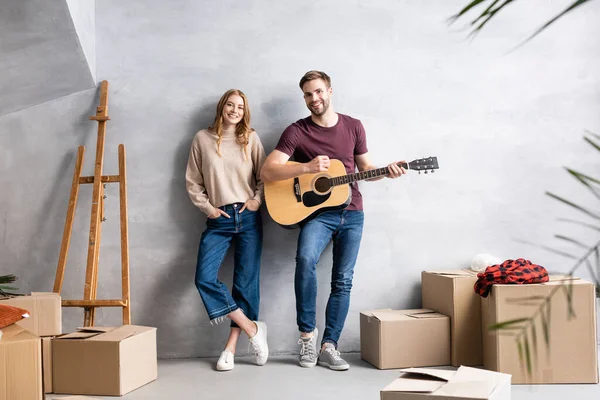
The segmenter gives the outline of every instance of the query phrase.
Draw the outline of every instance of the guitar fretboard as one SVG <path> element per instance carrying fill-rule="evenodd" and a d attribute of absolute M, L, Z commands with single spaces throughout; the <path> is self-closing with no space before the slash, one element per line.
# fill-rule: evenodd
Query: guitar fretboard
<path fill-rule="evenodd" d="M 329 179 L 331 186 L 337 186 L 352 183 L 357 181 L 379 177 L 389 175 L 389 171 L 387 167 L 364 171 L 351 174 L 330 178 Z M 406 163 L 399 163 L 398 166 L 408 169 L 409 165 Z"/>

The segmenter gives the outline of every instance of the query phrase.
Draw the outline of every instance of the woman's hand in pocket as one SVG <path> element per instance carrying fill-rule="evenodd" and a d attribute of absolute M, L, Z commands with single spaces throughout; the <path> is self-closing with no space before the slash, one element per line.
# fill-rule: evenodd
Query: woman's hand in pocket
<path fill-rule="evenodd" d="M 227 213 L 222 210 L 218 208 L 215 208 L 215 211 L 209 215 L 208 216 L 209 219 L 215 219 L 221 216 L 223 216 L 227 218 L 231 218 L 230 217 Z"/>
<path fill-rule="evenodd" d="M 241 213 L 246 209 L 250 210 L 251 211 L 256 211 L 259 209 L 260 205 L 260 204 L 257 200 L 253 199 L 249 199 L 251 200 L 247 200 L 241 208 L 239 212 L 240 213 Z"/>

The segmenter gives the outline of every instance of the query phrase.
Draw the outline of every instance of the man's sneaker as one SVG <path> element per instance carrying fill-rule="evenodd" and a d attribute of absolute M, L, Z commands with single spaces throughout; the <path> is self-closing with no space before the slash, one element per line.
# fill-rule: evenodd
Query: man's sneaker
<path fill-rule="evenodd" d="M 349 364 L 344 360 L 340 356 L 340 352 L 336 350 L 333 344 L 329 343 L 325 343 L 325 347 L 321 351 L 318 358 L 318 364 L 329 368 L 336 371 L 349 370 Z"/>
<path fill-rule="evenodd" d="M 253 337 L 249 339 L 249 344 L 253 347 L 257 365 L 264 365 L 267 361 L 269 354 L 268 346 L 267 341 L 267 325 L 263 322 L 258 321 L 254 321 L 257 327 L 257 333 Z"/>
<path fill-rule="evenodd" d="M 300 366 L 307 368 L 316 366 L 317 360 L 317 345 L 318 331 L 315 327 L 312 337 L 308 338 L 300 338 L 298 342 L 301 345 L 299 357 L 299 362 Z"/>
<path fill-rule="evenodd" d="M 234 367 L 234 354 L 227 350 L 224 350 L 221 354 L 219 358 L 217 363 L 216 368 L 219 371 L 229 371 L 233 369 Z"/>

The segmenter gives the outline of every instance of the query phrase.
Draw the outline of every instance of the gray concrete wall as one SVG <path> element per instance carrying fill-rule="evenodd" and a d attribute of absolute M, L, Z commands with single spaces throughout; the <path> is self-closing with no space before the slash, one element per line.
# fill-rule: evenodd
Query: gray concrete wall
<path fill-rule="evenodd" d="M 96 58 L 95 39 L 96 35 L 95 24 L 95 10 L 96 0 L 66 0 L 79 41 L 87 60 L 89 69 L 94 80 L 96 76 Z"/>
<path fill-rule="evenodd" d="M 90 88 L 94 86 L 94 80 L 78 38 L 67 4 L 64 0 L 0 0 L 0 89 L 0 116 L 9 113 Z M 93 30 L 88 30 L 88 36 L 93 36 Z"/>
<path fill-rule="evenodd" d="M 105 173 L 116 173 L 117 144 L 125 143 L 128 153 L 130 246 L 132 278 L 133 322 L 159 327 L 159 352 L 162 357 L 215 356 L 221 351 L 228 327 L 210 327 L 193 282 L 197 245 L 206 220 L 190 203 L 184 188 L 184 170 L 193 133 L 211 123 L 217 100 L 225 90 L 237 86 L 249 95 L 253 124 L 270 152 L 285 126 L 308 114 L 296 83 L 307 69 L 323 69 L 333 77 L 335 110 L 360 118 L 366 127 L 371 158 L 376 165 L 431 155 L 439 157 L 441 170 L 433 175 L 410 174 L 404 178 L 363 184 L 366 225 L 355 277 L 350 313 L 340 344 L 341 351 L 359 350 L 358 312 L 365 309 L 418 307 L 420 303 L 420 274 L 421 270 L 465 267 L 476 253 L 488 252 L 503 258 L 526 257 L 553 270 L 566 271 L 573 262 L 521 241 L 529 241 L 576 253 L 582 251 L 552 238 L 554 233 L 564 233 L 591 243 L 598 238 L 592 231 L 555 221 L 558 216 L 581 217 L 544 195 L 546 189 L 590 205 L 598 205 L 560 167 L 568 165 L 593 174 L 598 168 L 598 156 L 581 138 L 584 128 L 600 133 L 598 107 L 600 75 L 600 1 L 573 13 L 518 51 L 508 51 L 569 2 L 545 1 L 515 5 L 471 42 L 461 26 L 448 27 L 445 20 L 467 2 L 457 1 L 402 2 L 396 1 L 181 1 L 177 2 L 104 0 L 96 12 L 97 79 L 111 82 Z M 92 174 L 96 124 L 88 121 L 98 100 L 95 89 L 0 117 L 0 272 L 17 272 L 24 290 L 52 290 L 77 145 L 88 145 L 84 174 Z M 293 281 L 296 232 L 277 227 L 263 210 L 266 223 L 261 286 L 261 316 L 269 325 L 269 341 L 272 352 L 297 351 Z M 119 297 L 118 191 L 109 185 L 100 261 L 99 297 Z M 63 295 L 67 298 L 82 298 L 91 188 L 82 188 Z M 332 253 L 328 247 L 319 265 L 318 323 L 322 331 Z M 82 311 L 65 309 L 65 330 L 81 325 Z M 99 312 L 99 325 L 120 322 L 119 311 L 106 309 Z M 232 258 L 227 257 L 221 274 L 230 283 Z M 246 342 L 240 342 L 240 352 L 246 352 Z"/>

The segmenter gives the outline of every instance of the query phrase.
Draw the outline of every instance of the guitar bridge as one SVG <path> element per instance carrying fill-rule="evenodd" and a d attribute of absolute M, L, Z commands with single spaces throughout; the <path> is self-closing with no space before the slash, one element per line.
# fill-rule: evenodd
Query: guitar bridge
<path fill-rule="evenodd" d="M 294 183 L 293 187 L 294 189 L 294 193 L 296 197 L 297 202 L 299 203 L 303 200 L 301 198 L 301 193 L 299 179 L 300 178 L 296 177 L 294 179 Z"/>

